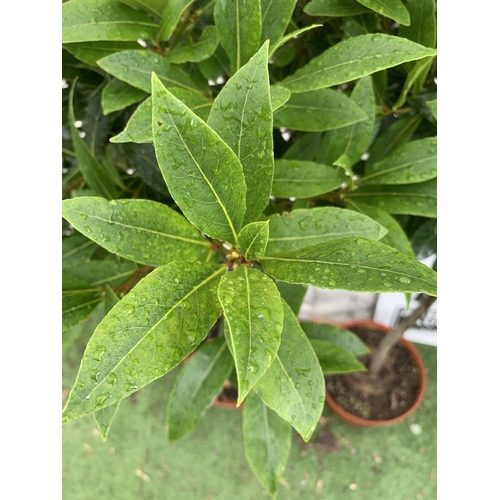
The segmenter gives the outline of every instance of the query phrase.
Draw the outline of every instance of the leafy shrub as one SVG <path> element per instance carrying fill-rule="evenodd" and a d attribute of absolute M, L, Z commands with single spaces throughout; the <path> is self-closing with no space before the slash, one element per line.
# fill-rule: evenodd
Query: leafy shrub
<path fill-rule="evenodd" d="M 63 413 L 64 422 L 93 413 L 105 437 L 121 400 L 165 374 L 195 352 L 178 374 L 167 408 L 168 437 L 175 440 L 189 434 L 231 378 L 238 389 L 238 405 L 244 401 L 243 429 L 247 458 L 258 479 L 273 496 L 288 456 L 292 428 L 309 441 L 323 410 L 325 390 L 323 373 L 343 373 L 366 369 L 355 357 L 367 352 L 363 344 L 346 330 L 298 323 L 297 316 L 307 286 L 356 291 L 436 294 L 436 273 L 416 260 L 435 252 L 436 192 L 435 0 L 365 0 L 259 1 L 72 0 L 63 4 L 63 150 L 63 339 L 68 347 L 77 336 L 93 331 Z"/>

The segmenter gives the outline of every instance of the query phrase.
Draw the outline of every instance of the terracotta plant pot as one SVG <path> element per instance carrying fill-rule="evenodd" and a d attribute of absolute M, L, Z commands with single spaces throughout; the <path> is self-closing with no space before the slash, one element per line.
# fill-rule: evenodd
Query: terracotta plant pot
<path fill-rule="evenodd" d="M 416 398 L 413 404 L 402 414 L 396 417 L 385 420 L 369 420 L 361 418 L 350 413 L 340 406 L 327 391 L 325 397 L 327 402 L 331 409 L 341 420 L 354 426 L 367 427 L 389 425 L 399 422 L 405 419 L 418 408 L 423 399 L 427 382 L 425 367 L 421 357 L 416 348 L 410 343 L 404 339 L 401 339 L 401 345 L 410 355 L 418 369 L 420 378 L 420 383 Z M 357 320 L 338 324 L 331 322 L 323 321 L 323 323 L 330 323 L 345 329 L 361 326 L 367 326 L 378 329 L 386 333 L 390 332 L 391 328 L 371 320 Z"/>
<path fill-rule="evenodd" d="M 244 401 L 238 408 L 236 405 L 236 401 L 229 401 L 221 400 L 218 398 L 214 400 L 213 406 L 229 409 L 239 409 L 243 408 L 244 404 Z M 183 364 L 186 364 L 192 356 L 193 355 L 195 351 L 194 351 L 186 357 L 183 361 Z M 209 338 L 206 342 L 210 342 L 214 340 L 214 338 Z"/>

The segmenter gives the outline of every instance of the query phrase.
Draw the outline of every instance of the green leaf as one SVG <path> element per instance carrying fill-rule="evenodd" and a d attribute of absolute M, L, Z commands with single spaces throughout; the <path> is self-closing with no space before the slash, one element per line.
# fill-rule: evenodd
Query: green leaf
<path fill-rule="evenodd" d="M 433 99 L 435 100 L 426 101 L 426 104 L 430 110 L 434 118 L 437 120 L 437 99 Z"/>
<path fill-rule="evenodd" d="M 83 322 L 92 312 L 102 300 L 102 294 L 101 289 L 97 287 L 93 287 L 86 281 L 68 276 L 63 276 L 62 281 L 62 327 L 63 332 Z"/>
<path fill-rule="evenodd" d="M 243 411 L 243 436 L 246 458 L 254 474 L 265 489 L 275 498 L 280 478 L 286 466 L 291 447 L 291 426 L 265 405 L 255 392 L 251 391 L 246 399 Z"/>
<path fill-rule="evenodd" d="M 423 119 L 422 115 L 416 114 L 412 116 L 410 114 L 400 118 L 393 122 L 385 132 L 376 139 L 370 149 L 370 155 L 365 165 L 365 168 L 369 168 L 375 163 L 383 159 L 391 152 L 409 140 L 419 126 Z"/>
<path fill-rule="evenodd" d="M 347 351 L 323 340 L 310 339 L 310 342 L 318 358 L 322 370 L 325 375 L 344 374 L 356 372 L 367 371 L 367 368 L 353 355 Z"/>
<path fill-rule="evenodd" d="M 317 358 L 308 340 L 289 306 L 283 301 L 284 321 L 281 342 L 277 356 L 271 366 L 257 383 L 254 389 L 266 405 L 294 427 L 305 441 L 309 440 L 322 413 L 325 391 L 325 386 L 323 374 Z"/>
<path fill-rule="evenodd" d="M 98 61 L 100 67 L 113 76 L 147 93 L 151 93 L 151 75 L 154 71 L 165 87 L 180 87 L 193 92 L 201 94 L 201 91 L 186 72 L 176 65 L 169 63 L 167 59 L 159 55 L 149 51 L 141 50 L 125 51 L 110 55 Z"/>
<path fill-rule="evenodd" d="M 371 74 L 375 72 L 407 62 L 435 55 L 435 50 L 427 48 L 408 40 L 393 36 L 382 34 L 368 34 L 347 39 L 331 47 L 318 56 L 312 59 L 308 64 L 301 68 L 292 75 L 284 79 L 280 84 L 286 87 L 292 92 L 303 92 L 332 86 L 351 81 Z"/>
<path fill-rule="evenodd" d="M 296 316 L 298 315 L 308 287 L 301 285 L 287 283 L 278 281 L 276 285 L 282 297 L 287 303 L 290 307 L 293 312 Z"/>
<path fill-rule="evenodd" d="M 174 49 L 167 54 L 167 58 L 169 62 L 179 64 L 187 62 L 199 62 L 208 59 L 215 51 L 219 43 L 219 36 L 215 26 L 207 26 L 204 30 L 200 38 L 196 44 L 191 45 L 187 45 Z"/>
<path fill-rule="evenodd" d="M 161 18 L 160 27 L 158 34 L 158 39 L 161 41 L 168 41 L 172 35 L 184 11 L 192 4 L 194 0 L 169 0 L 166 7 L 163 11 Z"/>
<path fill-rule="evenodd" d="M 192 432 L 223 389 L 224 382 L 228 377 L 233 367 L 232 358 L 224 338 L 218 338 L 210 342 L 204 343 L 181 369 L 175 380 L 174 385 L 169 397 L 167 409 L 168 440 L 173 441 L 181 438 Z"/>
<path fill-rule="evenodd" d="M 355 356 L 359 356 L 367 354 L 371 351 L 360 339 L 357 335 L 350 331 L 331 324 L 311 322 L 301 322 L 300 325 L 307 336 L 311 341 L 314 340 L 326 342 L 338 347 Z"/>
<path fill-rule="evenodd" d="M 64 270 L 64 275 L 83 280 L 88 282 L 91 287 L 103 286 L 107 285 L 112 286 L 117 286 L 127 281 L 133 276 L 136 271 L 135 265 L 131 262 L 125 261 L 119 262 L 115 260 L 105 259 L 103 260 L 93 260 L 84 265 L 74 266 Z"/>
<path fill-rule="evenodd" d="M 310 132 L 329 130 L 340 128 L 365 120 L 367 117 L 361 108 L 345 95 L 335 90 L 329 89 L 324 89 L 296 94 L 292 94 L 288 101 L 274 113 L 274 127 L 284 127 L 296 130 Z"/>
<path fill-rule="evenodd" d="M 275 55 L 278 49 L 292 39 L 297 37 L 301 34 L 305 32 L 318 27 L 322 27 L 322 24 L 312 24 L 312 25 L 304 27 L 300 29 L 294 31 L 280 38 L 271 45 L 269 52 L 270 57 Z"/>
<path fill-rule="evenodd" d="M 324 135 L 323 133 L 307 133 L 298 139 L 287 149 L 281 159 L 292 160 L 296 160 L 315 161 L 319 151 L 322 149 L 322 139 Z"/>
<path fill-rule="evenodd" d="M 268 69 L 268 43 L 265 43 L 261 48 L 226 84 L 215 100 L 207 123 L 233 151 L 241 162 L 247 188 L 246 209 L 244 220 L 244 224 L 254 221 L 258 218 L 268 204 L 271 191 L 273 175 L 273 154 L 272 115 Z"/>
<path fill-rule="evenodd" d="M 216 0 L 214 15 L 215 25 L 219 33 L 221 44 L 229 58 L 231 67 L 231 73 L 235 73 L 256 53 L 259 48 L 262 28 L 261 23 L 261 8 L 260 1 L 252 0 Z"/>
<path fill-rule="evenodd" d="M 105 314 L 109 313 L 109 311 L 121 300 L 118 296 L 113 290 L 110 285 L 106 284 L 105 287 Z"/>
<path fill-rule="evenodd" d="M 436 45 L 436 16 L 435 14 L 436 4 L 435 0 L 407 0 L 406 5 L 411 17 L 411 26 L 401 26 L 398 31 L 398 35 L 413 41 L 427 47 L 434 48 Z"/>
<path fill-rule="evenodd" d="M 141 143 L 153 143 L 152 126 L 152 98 L 148 97 L 136 110 L 131 117 L 124 130 L 119 134 L 111 138 L 109 142 L 118 143 L 130 142 Z M 213 102 L 201 95 L 182 88 L 173 87 L 169 89 L 171 93 L 185 104 L 192 111 L 203 120 L 207 121 Z"/>
<path fill-rule="evenodd" d="M 401 0 L 357 0 L 360 4 L 365 6 L 370 9 L 403 25 L 410 26 L 410 14 Z"/>
<path fill-rule="evenodd" d="M 237 405 L 239 406 L 256 383 L 269 367 L 276 356 L 280 343 L 280 335 L 283 325 L 283 309 L 279 292 L 271 279 L 256 269 L 243 265 L 235 271 L 226 274 L 221 280 L 217 293 L 223 308 L 227 328 L 225 332 L 234 358 L 238 381 L 238 398 Z"/>
<path fill-rule="evenodd" d="M 428 57 L 430 58 L 425 58 L 419 61 L 415 62 L 412 68 L 409 72 L 405 81 L 403 88 L 399 97 L 395 104 L 392 107 L 392 109 L 396 110 L 403 106 L 406 100 L 409 91 L 413 86 L 413 96 L 417 95 L 416 89 L 419 82 L 425 79 L 433 63 L 434 57 Z"/>
<path fill-rule="evenodd" d="M 75 234 L 68 237 L 63 237 L 62 242 L 62 268 L 64 269 L 69 267 L 82 265 L 89 261 L 91 256 L 95 251 L 97 247 L 95 243 L 84 236 L 80 234 Z"/>
<path fill-rule="evenodd" d="M 98 67 L 97 61 L 110 54 L 126 50 L 130 50 L 139 49 L 141 46 L 136 41 L 132 42 L 125 42 L 104 41 L 100 42 L 93 42 L 71 43 L 62 45 L 65 49 L 78 59 L 91 66 Z"/>
<path fill-rule="evenodd" d="M 271 47 L 284 34 L 292 16 L 297 0 L 260 0 L 262 20 L 262 30 L 260 40 L 260 44 L 262 44 L 269 39 Z"/>
<path fill-rule="evenodd" d="M 79 134 L 78 129 L 74 126 L 75 121 L 74 108 L 73 103 L 74 89 L 75 83 L 70 90 L 69 105 L 69 120 L 74 150 L 77 160 L 79 169 L 82 175 L 91 188 L 104 197 L 110 199 L 117 198 L 118 194 L 114 182 L 110 178 L 105 168 L 93 155 Z"/>
<path fill-rule="evenodd" d="M 98 427 L 103 442 L 106 442 L 108 434 L 119 407 L 120 401 L 111 405 L 95 412 L 93 414 L 94 419 Z"/>
<path fill-rule="evenodd" d="M 276 279 L 292 283 L 301 283 L 321 288 L 338 289 L 361 292 L 404 292 L 436 294 L 436 273 L 423 264 L 379 242 L 359 237 L 349 237 L 330 241 L 294 251 L 283 253 L 270 257 L 262 257 L 260 261 L 266 272 Z"/>
<path fill-rule="evenodd" d="M 128 4 L 139 9 L 141 9 L 154 14 L 157 16 L 161 16 L 162 13 L 165 8 L 172 0 L 119 0 L 124 3 Z"/>
<path fill-rule="evenodd" d="M 354 210 L 369 217 L 377 222 L 387 230 L 387 232 L 380 240 L 380 242 L 390 246 L 410 257 L 414 256 L 410 243 L 404 231 L 395 219 L 386 212 L 374 206 L 358 202 L 351 199 L 345 199 L 346 208 Z"/>
<path fill-rule="evenodd" d="M 370 168 L 366 168 L 365 175 L 360 178 L 359 182 L 365 185 L 370 184 L 409 184 L 422 182 L 437 177 L 437 137 L 429 137 L 422 139 L 410 142 L 399 147 L 382 160 L 374 164 Z"/>
<path fill-rule="evenodd" d="M 236 244 L 237 232 L 241 229 L 245 210 L 246 185 L 241 164 L 229 146 L 204 122 L 168 91 L 153 74 L 153 131 L 155 149 L 158 162 L 171 196 L 190 222 L 209 236 Z"/>
<path fill-rule="evenodd" d="M 364 186 L 353 192 L 344 194 L 346 199 L 373 205 L 384 210 L 390 214 L 403 214 L 414 215 L 433 218 L 437 218 L 437 183 L 435 178 L 431 180 L 415 184 L 397 185 Z"/>
<path fill-rule="evenodd" d="M 257 222 L 251 223 L 242 228 L 242 229 L 238 235 L 237 242 L 237 247 L 247 260 L 254 260 L 265 254 L 269 236 L 269 221 L 261 221 Z"/>
<path fill-rule="evenodd" d="M 269 219 L 269 241 L 267 247 L 266 255 L 274 255 L 281 252 L 297 250 L 335 239 L 340 239 L 349 236 L 361 236 L 368 239 L 380 239 L 386 232 L 385 228 L 368 217 L 358 214 L 354 215 L 351 211 L 331 206 L 306 209 L 300 209 L 273 215 Z"/>
<path fill-rule="evenodd" d="M 76 380 L 63 411 L 63 423 L 111 405 L 117 402 L 165 374 L 178 364 L 199 345 L 220 315 L 221 309 L 216 298 L 216 290 L 225 266 L 217 266 L 195 262 L 174 262 L 156 269 L 138 283 L 110 312 L 99 325 L 87 345 Z"/>
<path fill-rule="evenodd" d="M 368 149 L 372 140 L 375 129 L 375 95 L 370 77 L 364 77 L 357 82 L 350 97 L 350 98 L 364 113 L 368 118 L 351 126 L 340 129 L 336 132 L 332 142 L 329 154 L 334 158 L 333 164 L 344 168 L 352 178 L 353 174 L 352 167 Z"/>
<path fill-rule="evenodd" d="M 104 115 L 107 115 L 111 113 L 125 108 L 144 99 L 147 95 L 146 93 L 136 88 L 131 86 L 124 82 L 117 79 L 111 79 L 105 86 L 102 93 L 102 110 Z"/>
<path fill-rule="evenodd" d="M 271 106 L 273 112 L 280 108 L 288 101 L 292 93 L 286 88 L 272 85 L 270 87 Z"/>
<path fill-rule="evenodd" d="M 63 332 L 62 339 L 62 352 L 65 353 L 74 343 L 78 339 L 88 339 L 102 320 L 105 314 L 105 302 L 99 302 L 91 314 L 81 323 Z"/>
<path fill-rule="evenodd" d="M 320 164 L 315 162 L 296 160 L 282 160 L 275 160 L 275 173 L 273 183 L 272 194 L 277 197 L 282 198 L 307 198 L 329 192 L 338 188 L 345 182 L 346 177 L 343 169 Z"/>
<path fill-rule="evenodd" d="M 165 205 L 149 200 L 140 200 L 136 199 L 107 201 L 97 196 L 63 200 L 63 217 L 87 237 L 111 252 L 138 263 L 156 266 L 165 264 L 175 260 L 192 261 L 205 259 L 209 251 L 209 242 L 179 214 Z"/>
<path fill-rule="evenodd" d="M 158 25 L 145 14 L 115 0 L 72 0 L 62 4 L 62 43 L 97 41 L 135 41 L 154 37 L 158 29 Z"/>
<path fill-rule="evenodd" d="M 415 231 L 411 237 L 411 244 L 417 259 L 422 260 L 436 253 L 437 251 L 437 223 L 436 219 L 432 219 L 425 222 Z"/>
<path fill-rule="evenodd" d="M 338 17 L 355 16 L 369 12 L 369 9 L 363 6 L 355 0 L 313 0 L 304 7 L 304 12 L 311 16 L 319 16 Z"/>

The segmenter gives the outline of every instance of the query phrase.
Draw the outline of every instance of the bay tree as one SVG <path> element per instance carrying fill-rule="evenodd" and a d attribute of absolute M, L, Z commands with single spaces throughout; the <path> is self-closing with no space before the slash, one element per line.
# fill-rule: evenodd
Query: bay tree
<path fill-rule="evenodd" d="M 63 410 L 63 423 L 93 414 L 105 440 L 121 401 L 180 365 L 165 411 L 168 440 L 189 436 L 231 378 L 237 388 L 237 405 L 243 407 L 243 435 L 248 462 L 260 482 L 274 497 L 290 451 L 292 431 L 310 441 L 322 413 L 325 399 L 324 375 L 366 370 L 357 358 L 367 349 L 352 333 L 338 328 L 321 334 L 296 318 L 308 286 L 370 293 L 437 294 L 436 273 L 418 260 L 435 252 L 436 180 L 435 20 L 434 1 L 404 2 L 260 0 L 166 1 L 71 0 L 63 3 L 63 211 L 63 339 L 71 340 L 90 332 L 80 368 Z"/>

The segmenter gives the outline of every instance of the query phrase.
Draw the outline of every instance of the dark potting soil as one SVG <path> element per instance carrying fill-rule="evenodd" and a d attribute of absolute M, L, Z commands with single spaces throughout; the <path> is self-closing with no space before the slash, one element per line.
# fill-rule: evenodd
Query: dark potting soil
<path fill-rule="evenodd" d="M 384 420 L 394 418 L 404 413 L 416 400 L 420 384 L 420 376 L 417 367 L 408 352 L 399 343 L 391 350 L 377 380 L 373 380 L 367 372 L 342 375 L 325 375 L 326 389 L 336 402 L 351 414 L 369 420 Z M 366 326 L 357 326 L 350 329 L 374 352 L 385 334 L 377 329 Z M 359 358 L 362 363 L 368 367 L 372 356 L 371 353 Z"/>

